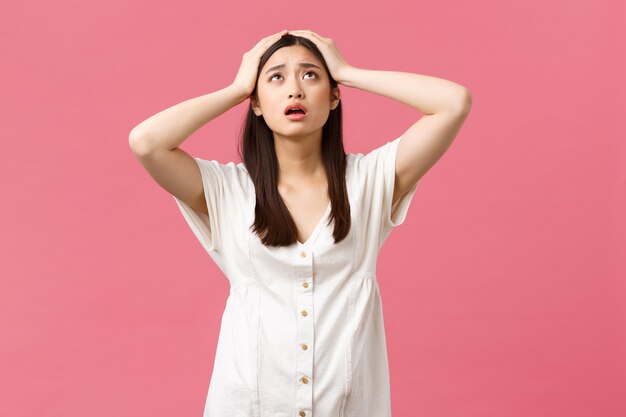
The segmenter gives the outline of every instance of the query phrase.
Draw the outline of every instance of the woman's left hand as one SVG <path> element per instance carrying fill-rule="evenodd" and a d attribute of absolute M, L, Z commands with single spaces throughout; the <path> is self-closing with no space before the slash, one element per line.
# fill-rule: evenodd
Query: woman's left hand
<path fill-rule="evenodd" d="M 325 60 L 333 79 L 339 83 L 343 82 L 342 74 L 347 68 L 351 67 L 345 60 L 335 45 L 333 39 L 329 38 L 323 37 L 309 30 L 289 30 L 287 33 L 306 38 L 313 42 L 321 52 Z"/>

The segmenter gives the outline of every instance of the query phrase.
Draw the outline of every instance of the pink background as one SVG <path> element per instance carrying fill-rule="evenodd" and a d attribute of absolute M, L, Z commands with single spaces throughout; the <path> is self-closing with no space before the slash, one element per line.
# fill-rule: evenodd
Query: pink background
<path fill-rule="evenodd" d="M 382 8 L 357 2 L 174 2 L 122 1 L 4 2 L 0 16 L 2 121 L 0 251 L 0 416 L 81 416 L 201 416 L 212 368 L 220 322 L 229 284 L 186 225 L 172 197 L 149 177 L 128 148 L 128 133 L 139 121 L 174 104 L 227 86 L 234 78 L 243 54 L 261 38 L 282 29 L 310 29 L 333 39 L 348 62 L 362 68 L 414 72 L 449 79 L 470 88 L 474 107 L 454 144 L 421 182 L 404 224 L 394 231 L 380 253 L 379 272 L 389 351 L 394 416 L 404 417 L 565 416 L 614 417 L 626 415 L 626 168 L 625 127 L 617 122 L 625 107 L 625 9 L 620 1 L 439 1 L 426 3 L 385 1 Z M 421 115 L 399 102 L 343 86 L 346 151 L 366 152 L 401 135 Z M 237 161 L 236 142 L 247 101 L 197 131 L 181 146 L 192 155 L 224 162 Z"/>

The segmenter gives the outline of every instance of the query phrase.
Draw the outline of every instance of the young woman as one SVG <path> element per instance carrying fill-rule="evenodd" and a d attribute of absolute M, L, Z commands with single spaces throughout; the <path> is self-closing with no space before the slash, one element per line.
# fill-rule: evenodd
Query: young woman
<path fill-rule="evenodd" d="M 215 361 L 205 406 L 204 417 L 308 417 L 387 417 L 391 415 L 388 363 L 381 302 L 376 275 L 376 258 L 391 229 L 403 223 L 419 180 L 447 150 L 469 113 L 472 99 L 468 89 L 450 81 L 417 74 L 361 69 L 347 64 L 332 40 L 308 30 L 281 31 L 265 38 L 244 55 L 234 82 L 224 89 L 180 103 L 153 116 L 135 127 L 128 138 L 134 154 L 157 183 L 171 193 L 194 234 L 231 283 L 222 319 Z M 342 108 L 338 83 L 395 99 L 425 114 L 402 135 L 365 154 L 344 153 L 342 134 Z M 250 103 L 239 150 L 243 162 L 226 164 L 191 156 L 178 147 L 197 129 L 248 98 Z"/>

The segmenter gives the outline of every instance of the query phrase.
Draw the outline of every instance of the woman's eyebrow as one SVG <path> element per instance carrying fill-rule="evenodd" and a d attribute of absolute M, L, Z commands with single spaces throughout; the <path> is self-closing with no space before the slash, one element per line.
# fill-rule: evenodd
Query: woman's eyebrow
<path fill-rule="evenodd" d="M 304 68 L 309 68 L 313 67 L 318 69 L 321 70 L 321 68 L 315 64 L 309 63 L 303 62 L 305 63 L 301 63 L 297 66 Z M 266 74 L 271 71 L 284 67 L 285 67 L 285 64 L 280 64 L 269 68 L 266 72 Z"/>

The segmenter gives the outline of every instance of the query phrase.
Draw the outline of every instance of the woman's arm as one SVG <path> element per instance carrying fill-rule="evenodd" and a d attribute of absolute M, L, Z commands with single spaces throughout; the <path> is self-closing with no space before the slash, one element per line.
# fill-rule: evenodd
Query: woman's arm
<path fill-rule="evenodd" d="M 209 215 L 208 204 L 205 195 L 201 171 L 197 161 L 185 151 L 179 148 L 180 144 L 202 125 L 210 121 L 245 99 L 244 94 L 239 93 L 240 89 L 231 85 L 215 92 L 187 100 L 164 110 L 150 117 L 131 130 L 129 137 L 129 145 L 134 155 L 152 178 L 164 189 L 199 212 Z"/>
<path fill-rule="evenodd" d="M 200 127 L 221 115 L 231 108 L 245 100 L 248 96 L 237 85 L 231 84 L 229 86 L 211 93 L 187 100 L 161 111 L 145 120 L 131 130 L 129 137 L 130 146 L 137 154 L 143 154 L 158 149 L 172 150 L 176 148 Z"/>
<path fill-rule="evenodd" d="M 430 76 L 401 72 L 369 70 L 347 66 L 340 74 L 342 84 L 378 94 L 400 101 L 425 114 L 404 133 L 398 147 L 396 159 L 396 175 L 392 203 L 394 204 L 408 192 L 443 155 L 450 146 L 468 115 L 472 102 L 472 97 L 468 89 L 454 82 Z"/>
<path fill-rule="evenodd" d="M 442 155 L 450 145 L 463 124 L 471 107 L 472 97 L 468 89 L 456 83 L 435 77 L 410 73 L 361 69 L 348 64 L 339 51 L 333 39 L 318 34 L 309 30 L 290 30 L 289 33 L 304 37 L 315 43 L 324 57 L 333 78 L 341 84 L 388 97 L 408 105 L 425 114 L 403 134 L 396 151 L 395 171 L 396 175 L 392 202 L 394 203 L 407 193 Z"/>
<path fill-rule="evenodd" d="M 342 84 L 397 100 L 415 109 L 424 114 L 433 114 L 441 112 L 460 111 L 466 110 L 470 103 L 471 97 L 468 89 L 454 82 L 430 76 L 412 73 L 363 69 L 347 65 L 342 71 L 337 81 Z"/>
<path fill-rule="evenodd" d="M 259 63 L 262 55 L 270 45 L 280 39 L 287 31 L 283 30 L 263 38 L 250 50 L 244 53 L 239 69 L 234 81 L 227 87 L 209 94 L 190 99 L 162 111 L 144 121 L 131 130 L 129 137 L 129 142 L 134 152 L 140 155 L 153 150 L 174 150 L 195 131 L 231 108 L 247 99 L 255 88 Z"/>

